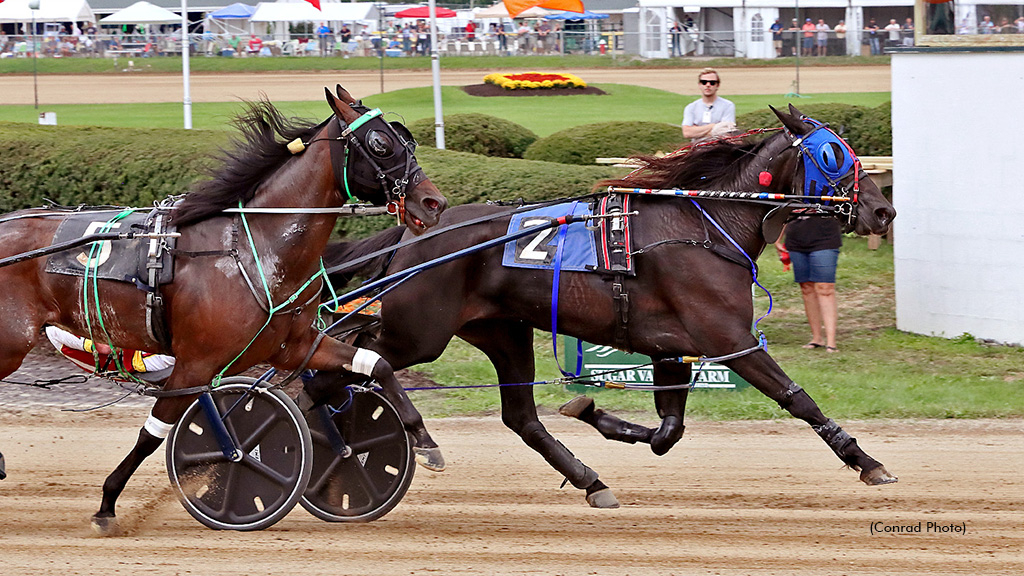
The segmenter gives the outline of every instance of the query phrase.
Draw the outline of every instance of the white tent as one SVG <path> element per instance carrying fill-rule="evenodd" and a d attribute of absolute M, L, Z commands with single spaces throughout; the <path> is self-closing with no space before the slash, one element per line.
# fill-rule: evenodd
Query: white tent
<path fill-rule="evenodd" d="M 253 22 L 298 22 L 327 21 L 323 13 L 306 1 L 299 2 L 261 2 L 257 4 L 256 11 L 250 19 Z"/>
<path fill-rule="evenodd" d="M 180 24 L 182 20 L 181 16 L 165 9 L 144 1 L 140 1 L 101 19 L 99 24 Z"/>
<path fill-rule="evenodd" d="M 0 5 L 0 23 L 21 22 L 29 22 L 33 20 L 33 15 L 36 22 L 91 22 L 95 21 L 94 13 L 86 0 L 41 0 L 39 9 L 33 12 L 28 6 L 29 0 L 5 0 Z"/>
<path fill-rule="evenodd" d="M 475 17 L 483 19 L 490 18 L 511 18 L 511 17 L 503 2 L 499 2 L 493 6 L 475 11 Z M 554 12 L 538 7 L 534 6 L 518 14 L 515 18 L 540 18 L 548 15 Z"/>
<path fill-rule="evenodd" d="M 326 2 L 322 1 L 321 6 L 322 20 L 326 21 L 337 22 L 374 21 L 378 20 L 378 9 L 376 4 L 371 2 Z"/>
<path fill-rule="evenodd" d="M 283 2 L 262 2 L 257 4 L 256 11 L 250 19 L 255 22 L 341 22 L 374 21 L 378 20 L 378 8 L 373 2 L 331 2 L 321 1 L 321 7 L 319 11 L 306 1 L 290 2 Z"/>

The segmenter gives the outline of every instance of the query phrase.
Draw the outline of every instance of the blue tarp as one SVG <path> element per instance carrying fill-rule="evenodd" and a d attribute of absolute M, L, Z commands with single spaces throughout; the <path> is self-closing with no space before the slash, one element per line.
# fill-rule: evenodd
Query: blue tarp
<path fill-rule="evenodd" d="M 217 19 L 243 19 L 251 17 L 256 12 L 256 7 L 241 3 L 236 3 L 209 14 L 210 17 Z"/>
<path fill-rule="evenodd" d="M 558 12 L 544 17 L 545 19 L 552 20 L 578 20 L 601 19 L 609 18 L 609 14 L 601 14 L 588 11 L 584 11 L 583 13 L 570 12 L 566 11 L 567 12 Z"/>

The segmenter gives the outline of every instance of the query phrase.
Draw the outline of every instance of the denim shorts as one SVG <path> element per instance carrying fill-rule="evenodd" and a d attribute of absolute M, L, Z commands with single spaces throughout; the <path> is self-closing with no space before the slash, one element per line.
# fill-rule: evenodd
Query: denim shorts
<path fill-rule="evenodd" d="M 827 249 L 811 252 L 801 252 L 791 251 L 790 256 L 794 272 L 794 280 L 798 283 L 808 282 L 827 283 L 835 283 L 837 263 L 840 249 Z"/>

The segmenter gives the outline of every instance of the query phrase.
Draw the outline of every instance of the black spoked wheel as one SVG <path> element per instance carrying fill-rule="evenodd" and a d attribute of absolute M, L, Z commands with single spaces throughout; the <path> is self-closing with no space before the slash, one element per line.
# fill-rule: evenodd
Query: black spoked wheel
<path fill-rule="evenodd" d="M 313 441 L 313 473 L 300 505 L 318 518 L 334 522 L 369 522 L 384 516 L 398 504 L 409 488 L 414 475 L 414 457 L 410 440 L 395 409 L 389 401 L 376 392 L 359 387 L 348 387 L 352 398 L 336 411 L 323 407 L 306 414 Z"/>
<path fill-rule="evenodd" d="M 171 481 L 185 509 L 202 524 L 214 529 L 257 530 L 269 527 L 285 516 L 296 504 L 306 488 L 312 467 L 312 444 L 308 426 L 296 404 L 282 391 L 263 388 L 251 389 L 254 379 L 243 377 L 224 378 L 221 385 L 212 392 L 212 399 L 228 432 L 239 450 L 240 459 L 233 461 L 224 455 L 207 414 L 199 401 L 192 404 L 169 434 L 166 450 L 166 466 Z"/>

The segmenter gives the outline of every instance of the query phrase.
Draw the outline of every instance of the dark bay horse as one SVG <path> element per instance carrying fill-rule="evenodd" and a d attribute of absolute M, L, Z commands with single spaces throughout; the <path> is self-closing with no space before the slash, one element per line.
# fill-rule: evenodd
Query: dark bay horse
<path fill-rule="evenodd" d="M 170 339 L 163 345 L 148 333 L 145 317 L 145 292 L 128 283 L 100 279 L 87 299 L 83 298 L 83 277 L 45 273 L 46 258 L 36 258 L 0 268 L 4 315 L 0 323 L 0 378 L 15 372 L 48 323 L 117 347 L 173 354 L 177 361 L 164 392 L 208 385 L 226 366 L 228 376 L 264 362 L 287 371 L 301 367 L 345 373 L 355 370 L 396 386 L 390 367 L 373 353 L 322 336 L 314 327 L 320 288 L 321 254 L 329 238 L 347 194 L 382 206 L 392 202 L 413 234 L 437 223 L 448 202 L 416 164 L 413 141 L 404 126 L 386 123 L 379 110 L 368 110 L 338 85 L 337 95 L 325 91 L 333 116 L 318 125 L 284 117 L 267 101 L 251 103 L 235 122 L 242 132 L 233 149 L 224 151 L 221 165 L 187 194 L 171 218 L 178 227 L 174 281 L 161 287 Z M 159 397 L 131 452 L 105 480 L 101 506 L 91 521 L 103 535 L 116 531 L 115 502 L 128 480 L 143 460 L 155 450 L 198 393 Z M 68 211 L 32 209 L 0 217 L 0 258 L 49 246 Z M 222 210 L 242 205 L 247 209 L 282 208 L 279 213 L 226 214 Z M 101 317 L 104 333 L 96 327 Z"/>
<path fill-rule="evenodd" d="M 634 195 L 630 206 L 636 276 L 614 281 L 595 273 L 562 272 L 557 307 L 557 331 L 596 344 L 610 345 L 652 356 L 655 385 L 676 388 L 653 393 L 661 424 L 655 431 L 595 410 L 591 399 L 576 399 L 562 410 L 592 424 L 610 439 L 648 442 L 655 454 L 665 454 L 683 435 L 683 416 L 691 372 L 690 364 L 680 361 L 681 356 L 717 357 L 748 351 L 723 363 L 794 416 L 807 421 L 832 450 L 870 486 L 897 480 L 833 421 L 825 417 L 811 397 L 785 374 L 752 334 L 752 261 L 745 260 L 740 249 L 754 261 L 766 246 L 764 219 L 774 206 L 759 203 Z M 551 330 L 553 274 L 550 270 L 502 267 L 502 250 L 494 247 L 420 273 L 382 297 L 381 335 L 369 345 L 396 369 L 436 360 L 456 334 L 485 353 L 495 367 L 500 384 L 534 382 L 533 330 Z M 756 143 L 723 141 L 664 158 L 643 158 L 644 167 L 623 179 L 600 184 L 633 188 L 750 191 L 822 195 L 820 183 L 831 195 L 846 196 L 853 211 L 846 211 L 847 228 L 861 234 L 885 232 L 896 211 L 861 169 L 852 150 L 830 129 L 804 117 L 792 106 L 789 114 L 776 111 L 785 129 Z M 587 501 L 594 507 L 617 507 L 617 500 L 594 472 L 551 436 L 539 422 L 531 386 L 507 386 L 500 389 L 502 420 L 574 486 L 587 491 Z M 446 211 L 431 238 L 397 250 L 387 272 L 395 272 L 505 234 L 509 223 L 508 208 L 465 204 Z M 328 246 L 324 261 L 331 267 L 396 243 L 403 235 L 400 227 L 360 242 Z M 492 214 L 497 218 L 444 234 L 445 227 Z M 312 399 L 327 396 L 314 378 L 305 391 Z M 805 163 L 810 155 L 820 165 L 809 169 Z M 804 186 L 811 170 L 818 184 Z M 625 334 L 615 335 L 622 323 Z"/>

